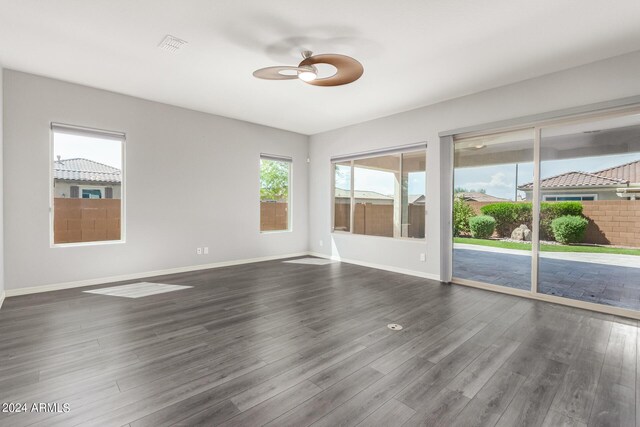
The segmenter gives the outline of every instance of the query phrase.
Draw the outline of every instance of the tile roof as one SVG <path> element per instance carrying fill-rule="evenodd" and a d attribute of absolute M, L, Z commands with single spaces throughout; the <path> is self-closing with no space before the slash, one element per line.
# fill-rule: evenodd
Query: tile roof
<path fill-rule="evenodd" d="M 604 187 L 608 186 L 613 187 L 628 184 L 628 180 L 612 177 L 602 176 L 596 173 L 578 172 L 569 172 L 543 179 L 541 182 L 541 188 L 547 188 L 584 187 Z M 517 187 L 521 190 L 529 190 L 533 189 L 533 183 L 528 183 Z"/>
<path fill-rule="evenodd" d="M 424 204 L 425 202 L 425 196 L 423 195 L 408 195 L 408 203 L 411 204 Z"/>
<path fill-rule="evenodd" d="M 96 182 L 121 183 L 121 170 L 107 165 L 83 158 L 74 158 L 72 159 L 63 159 L 54 161 L 54 178 L 59 180 L 74 181 L 89 181 Z"/>
<path fill-rule="evenodd" d="M 618 179 L 625 180 L 631 183 L 640 183 L 640 160 L 636 161 L 614 167 L 594 172 L 594 174 L 605 177 L 610 178 L 614 178 Z"/>

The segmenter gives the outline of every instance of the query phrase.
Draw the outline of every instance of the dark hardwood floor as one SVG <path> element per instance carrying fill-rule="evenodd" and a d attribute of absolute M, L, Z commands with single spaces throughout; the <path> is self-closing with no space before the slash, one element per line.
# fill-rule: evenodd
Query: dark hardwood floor
<path fill-rule="evenodd" d="M 177 425 L 274 426 L 404 425 L 481 426 L 543 425 L 548 426 L 632 426 L 637 424 L 638 345 L 636 321 L 555 305 L 346 264 L 302 265 L 274 261 L 154 278 L 149 281 L 194 286 L 189 289 L 135 299 L 83 293 L 81 288 L 8 298 L 0 311 L 0 402 L 69 404 L 69 412 L 0 413 L 0 426 L 72 426 L 76 425 L 151 426 Z M 403 324 L 401 332 L 387 329 L 387 323 Z"/>

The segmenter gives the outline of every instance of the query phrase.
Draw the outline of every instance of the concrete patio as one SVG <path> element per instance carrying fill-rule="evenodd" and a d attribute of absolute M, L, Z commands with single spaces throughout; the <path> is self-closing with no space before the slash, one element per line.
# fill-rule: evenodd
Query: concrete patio
<path fill-rule="evenodd" d="M 629 255 L 578 253 L 562 253 L 542 252 L 540 256 L 538 292 L 546 294 L 631 309 L 640 310 L 640 257 Z M 530 290 L 531 264 L 530 252 L 462 244 L 454 244 L 453 271 L 454 277 L 526 290 Z"/>

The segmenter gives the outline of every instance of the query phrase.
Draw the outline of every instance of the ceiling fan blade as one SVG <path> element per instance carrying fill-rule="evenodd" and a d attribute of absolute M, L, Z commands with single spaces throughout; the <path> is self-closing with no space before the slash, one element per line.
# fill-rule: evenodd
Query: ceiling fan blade
<path fill-rule="evenodd" d="M 297 79 L 298 71 L 302 71 L 299 67 L 293 66 L 273 66 L 259 69 L 253 72 L 253 76 L 257 78 L 271 80 L 282 80 Z M 294 72 L 291 74 L 282 74 L 283 71 L 287 71 Z"/>
<path fill-rule="evenodd" d="M 298 67 L 308 67 L 317 64 L 329 64 L 334 66 L 338 70 L 335 74 L 329 77 L 324 78 L 320 78 L 310 81 L 304 82 L 311 85 L 322 86 L 337 86 L 351 83 L 359 79 L 362 75 L 364 71 L 362 64 L 353 58 L 345 55 L 335 54 L 322 54 L 309 57 L 303 60 Z"/>

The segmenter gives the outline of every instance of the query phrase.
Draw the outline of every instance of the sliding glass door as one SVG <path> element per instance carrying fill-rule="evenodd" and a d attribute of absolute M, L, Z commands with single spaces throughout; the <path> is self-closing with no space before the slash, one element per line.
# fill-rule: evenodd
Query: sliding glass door
<path fill-rule="evenodd" d="M 525 202 L 525 193 L 518 187 L 533 180 L 534 129 L 525 129 L 520 131 L 456 139 L 454 155 L 454 186 L 453 219 L 454 224 L 453 277 L 525 290 L 530 290 L 531 274 L 531 204 Z"/>
<path fill-rule="evenodd" d="M 541 129 L 540 155 L 540 248 L 538 282 L 539 293 L 640 311 L 640 114 L 596 120 L 592 120 Z"/>
<path fill-rule="evenodd" d="M 453 249 L 453 280 L 460 283 L 489 285 L 517 289 L 556 301 L 571 301 L 580 306 L 595 304 L 629 310 L 640 311 L 640 113 L 629 113 L 551 122 L 516 131 L 479 135 L 465 135 L 454 138 Z"/>

